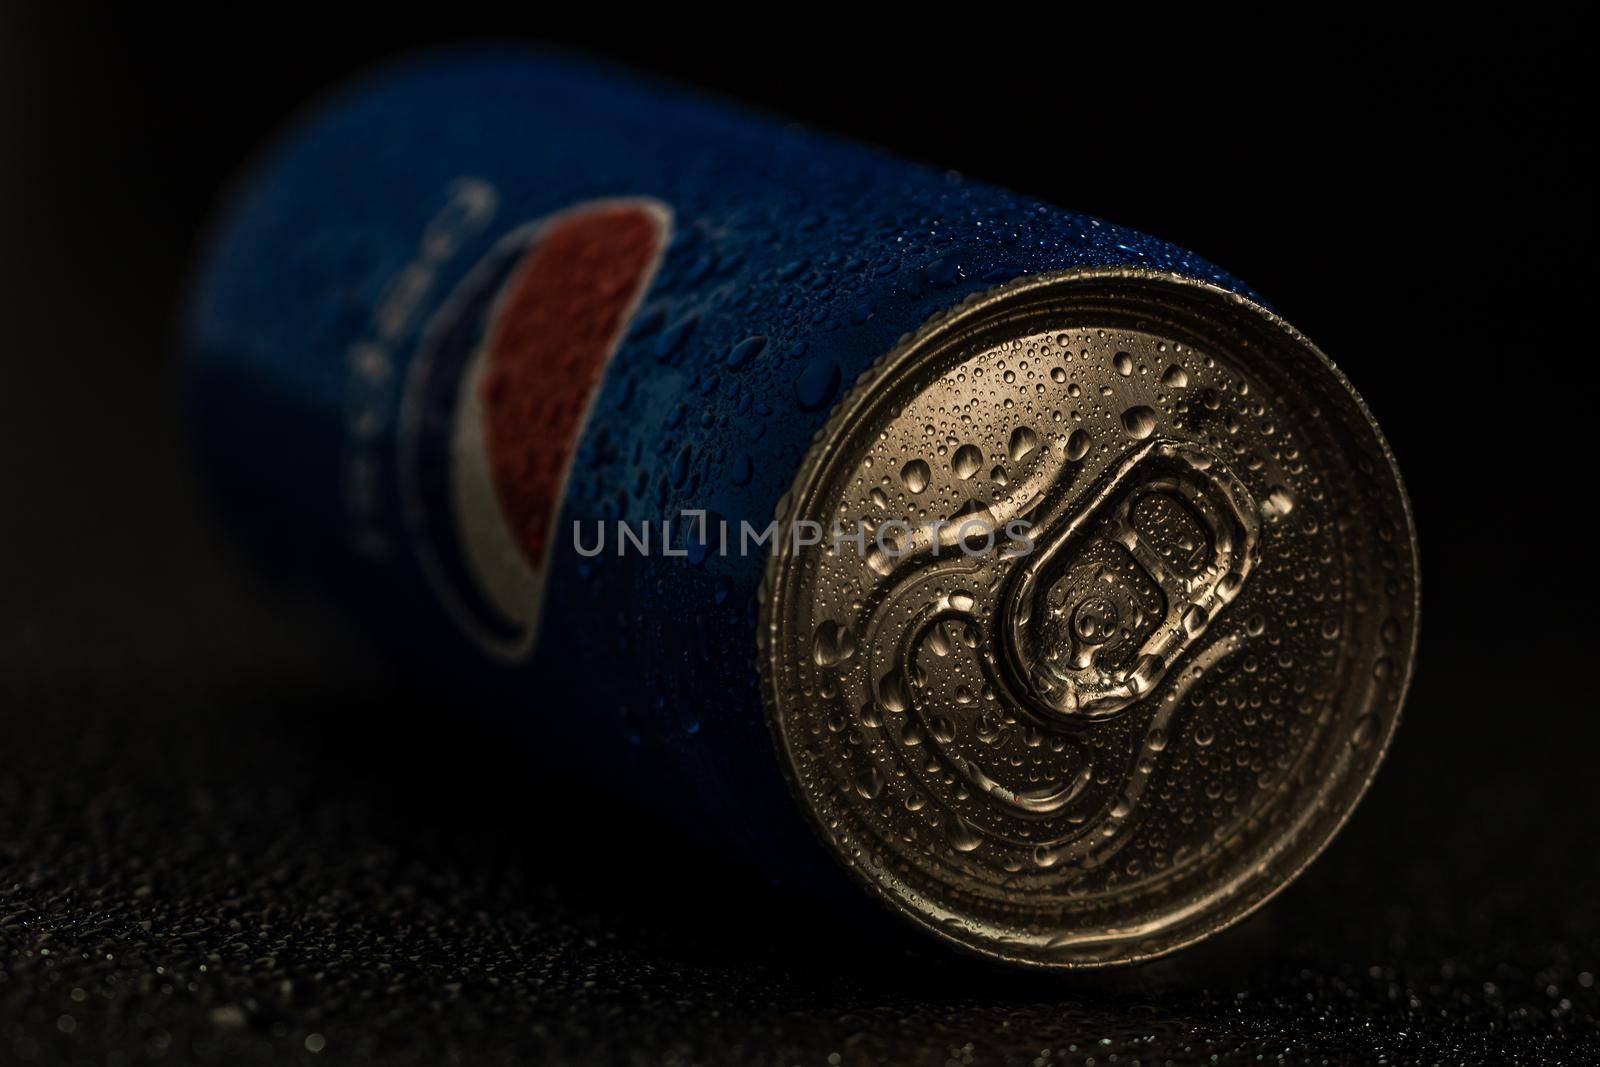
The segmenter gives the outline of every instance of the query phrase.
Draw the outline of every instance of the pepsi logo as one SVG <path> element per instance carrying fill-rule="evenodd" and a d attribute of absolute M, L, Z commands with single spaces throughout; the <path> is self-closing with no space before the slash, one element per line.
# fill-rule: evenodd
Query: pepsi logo
<path fill-rule="evenodd" d="M 421 563 L 435 591 L 465 633 L 488 653 L 507 660 L 523 659 L 534 645 L 559 510 L 574 456 L 606 370 L 656 272 L 671 229 L 671 211 L 658 201 L 641 198 L 590 201 L 518 228 L 497 243 L 440 307 L 426 327 L 408 380 L 402 418 L 401 475 L 408 522 Z"/>

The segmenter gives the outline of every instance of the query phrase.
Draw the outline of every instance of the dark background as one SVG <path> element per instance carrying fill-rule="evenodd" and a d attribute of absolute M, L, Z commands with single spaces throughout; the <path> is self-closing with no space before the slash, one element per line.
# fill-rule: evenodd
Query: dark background
<path fill-rule="evenodd" d="M 966 24 L 869 40 L 802 9 L 733 15 L 717 32 L 610 16 L 601 27 L 470 25 L 458 4 L 422 17 L 272 9 L 179 15 L 0 7 L 0 1063 L 625 1061 L 652 1063 L 1366 1061 L 1589 1061 L 1600 1055 L 1600 872 L 1591 622 L 1594 610 L 1589 411 L 1594 401 L 1592 153 L 1578 85 L 1592 63 L 1568 31 L 1504 25 L 1474 37 L 1390 28 L 1288 37 L 1020 22 L 985 33 Z M 403 675 L 308 580 L 251 566 L 202 505 L 183 438 L 172 328 L 188 263 L 222 185 L 297 109 L 362 66 L 434 42 L 505 36 L 555 39 L 1175 240 L 1248 279 L 1343 366 L 1385 427 L 1412 491 L 1422 541 L 1424 612 L 1419 674 L 1389 761 L 1349 827 L 1307 874 L 1247 924 L 1172 960 L 1103 977 L 1015 975 L 894 931 L 827 923 L 703 857 L 619 865 L 585 851 L 526 788 L 517 751 L 486 718 Z"/>

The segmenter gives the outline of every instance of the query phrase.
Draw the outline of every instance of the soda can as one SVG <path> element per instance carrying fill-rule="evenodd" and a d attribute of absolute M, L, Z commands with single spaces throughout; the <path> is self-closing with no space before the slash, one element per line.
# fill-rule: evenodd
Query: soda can
<path fill-rule="evenodd" d="M 1414 528 L 1396 463 L 1370 413 L 1335 365 L 1237 279 L 1189 252 L 1125 228 L 566 57 L 492 50 L 411 61 L 334 96 L 274 146 L 229 202 L 197 280 L 188 331 L 199 442 L 230 491 L 269 509 L 273 528 L 309 531 L 375 617 L 519 724 L 548 760 L 710 834 L 792 882 L 836 865 L 883 905 L 947 942 L 990 957 L 1055 969 L 1128 963 L 1173 951 L 1241 919 L 1305 868 L 1348 817 L 1385 754 L 1412 670 L 1419 597 Z"/>

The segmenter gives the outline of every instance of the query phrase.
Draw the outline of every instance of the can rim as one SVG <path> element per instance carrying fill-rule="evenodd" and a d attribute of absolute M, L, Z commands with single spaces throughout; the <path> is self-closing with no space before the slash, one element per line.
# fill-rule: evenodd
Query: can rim
<path fill-rule="evenodd" d="M 1282 333 L 1289 344 L 1311 355 L 1349 397 L 1388 468 L 1404 520 L 1412 588 L 1409 604 L 1408 651 L 1395 691 L 1394 706 L 1363 773 L 1349 791 L 1340 811 L 1303 845 L 1277 878 L 1246 880 L 1255 890 L 1232 894 L 1233 906 L 1220 906 L 1212 923 L 1151 949 L 1133 950 L 1102 961 L 1012 953 L 990 939 L 958 936 L 841 850 L 794 774 L 795 757 L 783 724 L 778 692 L 780 620 L 774 615 L 775 595 L 790 560 L 798 557 L 784 538 L 776 538 L 760 583 L 757 655 L 764 713 L 774 744 L 779 767 L 808 824 L 824 848 L 854 881 L 904 920 L 972 956 L 1048 971 L 1097 970 L 1126 967 L 1169 955 L 1236 925 L 1259 910 L 1299 877 L 1323 853 L 1359 806 L 1392 744 L 1414 676 L 1421 603 L 1420 552 L 1414 512 L 1394 453 L 1366 402 L 1340 368 L 1318 346 L 1275 311 L 1246 296 L 1216 284 L 1171 271 L 1132 267 L 1080 267 L 1025 276 L 972 294 L 904 336 L 857 377 L 816 432 L 789 490 L 779 499 L 774 515 L 780 524 L 801 511 L 820 486 L 818 476 L 836 456 L 846 428 L 856 422 L 873 401 L 879 387 L 910 367 L 934 338 L 1021 295 L 1065 286 L 1122 281 L 1165 287 L 1195 297 L 1219 301 L 1258 319 L 1263 327 Z"/>

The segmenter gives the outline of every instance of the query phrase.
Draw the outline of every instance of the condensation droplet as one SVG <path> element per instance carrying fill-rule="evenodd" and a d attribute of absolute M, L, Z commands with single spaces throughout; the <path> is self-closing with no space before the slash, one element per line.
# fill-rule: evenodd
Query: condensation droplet
<path fill-rule="evenodd" d="M 1012 433 L 1008 447 L 1008 454 L 1013 462 L 1019 462 L 1023 460 L 1037 448 L 1039 441 L 1037 433 L 1029 427 L 1019 426 Z"/>
<path fill-rule="evenodd" d="M 1154 431 L 1158 423 L 1157 413 L 1150 407 L 1145 405 L 1136 405 L 1125 410 L 1121 416 L 1122 426 L 1130 438 L 1137 440 L 1148 438 Z"/>
<path fill-rule="evenodd" d="M 908 491 L 917 495 L 926 489 L 931 475 L 929 465 L 921 459 L 916 459 L 906 463 L 901 472 L 901 478 Z"/>
<path fill-rule="evenodd" d="M 813 660 L 819 666 L 833 666 L 849 659 L 854 655 L 857 645 L 855 636 L 849 628 L 840 626 L 832 620 L 825 620 L 818 626 L 813 638 L 812 651 Z"/>
<path fill-rule="evenodd" d="M 1372 742 L 1378 733 L 1380 724 L 1377 715 L 1369 713 L 1358 719 L 1350 735 L 1350 743 L 1353 748 L 1362 749 Z"/>
<path fill-rule="evenodd" d="M 978 470 L 982 463 L 982 452 L 975 446 L 967 443 L 956 450 L 951 463 L 953 473 L 959 478 L 964 480 L 972 477 Z"/>
<path fill-rule="evenodd" d="M 909 704 L 904 680 L 898 672 L 891 672 L 880 680 L 878 689 L 879 701 L 883 708 L 894 713 L 903 713 Z"/>
<path fill-rule="evenodd" d="M 982 841 L 982 836 L 978 831 L 959 816 L 951 814 L 948 819 L 947 826 L 947 832 L 950 843 L 955 850 L 962 852 L 970 852 L 978 848 Z"/>
<path fill-rule="evenodd" d="M 1261 514 L 1270 521 L 1277 521 L 1289 515 L 1296 506 L 1296 499 L 1289 490 L 1281 486 L 1275 486 L 1269 492 L 1267 497 L 1260 506 Z"/>

